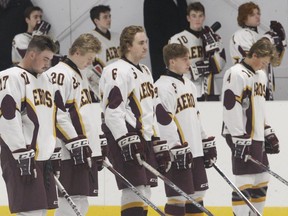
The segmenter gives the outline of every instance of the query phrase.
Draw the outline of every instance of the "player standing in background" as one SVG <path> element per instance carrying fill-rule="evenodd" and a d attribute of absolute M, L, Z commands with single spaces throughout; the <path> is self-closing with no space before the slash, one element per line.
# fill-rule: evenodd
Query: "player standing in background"
<path fill-rule="evenodd" d="M 243 4 L 239 6 L 238 11 L 238 16 L 237 18 L 238 24 L 241 28 L 234 33 L 231 39 L 230 44 L 230 53 L 232 60 L 232 62 L 237 63 L 241 61 L 247 54 L 252 45 L 260 38 L 264 37 L 270 40 L 272 44 L 276 46 L 279 57 L 279 62 L 274 66 L 278 66 L 281 64 L 282 58 L 284 54 L 286 45 L 286 38 L 284 29 L 280 23 L 276 21 L 271 21 L 270 26 L 270 31 L 266 32 L 263 36 L 258 33 L 258 27 L 260 24 L 260 15 L 261 17 L 260 9 L 258 5 L 252 2 L 248 2 Z M 270 64 L 266 71 L 268 80 L 267 84 L 266 97 L 267 100 L 273 100 L 273 94 L 275 87 L 274 72 L 273 68 Z"/>
<path fill-rule="evenodd" d="M 1 135 L 0 141 L 1 147 L 1 166 L 8 194 L 9 206 L 11 213 L 15 213 L 19 216 L 33 216 L 46 215 L 46 209 L 54 209 L 58 207 L 57 202 L 57 196 L 50 158 L 52 156 L 56 143 L 55 122 L 57 119 L 57 124 L 69 137 L 73 138 L 78 135 L 73 128 L 69 126 L 69 119 L 67 113 L 60 109 L 56 110 L 55 103 L 59 108 L 63 107 L 62 99 L 59 96 L 46 73 L 42 73 L 50 67 L 50 62 L 56 49 L 54 42 L 48 36 L 34 36 L 30 42 L 26 53 L 24 57 L 18 65 L 3 71 L 0 73 L 1 87 L 0 93 L 1 107 L 0 127 Z"/>
<path fill-rule="evenodd" d="M 73 143 L 66 135 L 62 128 L 58 127 L 57 135 L 62 141 L 62 145 L 68 148 L 62 148 L 62 155 L 60 180 L 67 191 L 83 215 L 87 214 L 89 205 L 87 196 L 98 196 L 98 185 L 97 156 L 101 156 L 100 142 L 98 137 L 99 133 L 97 126 L 98 116 L 96 99 L 91 92 L 88 80 L 82 70 L 91 64 L 97 53 L 101 48 L 100 41 L 91 34 L 82 34 L 75 40 L 69 50 L 69 55 L 55 66 L 49 69 L 46 73 L 50 76 L 52 83 L 56 85 L 59 90 L 64 102 L 65 107 L 70 114 L 71 121 L 77 133 L 82 146 L 85 147 L 82 152 L 75 152 L 75 154 L 83 154 L 83 157 L 90 157 L 92 148 L 92 163 L 80 163 L 70 156 L 69 149 L 66 143 Z M 75 213 L 63 196 L 59 198 L 59 207 L 54 214 L 57 216 L 74 216 Z M 69 146 L 74 153 L 73 145 L 69 145 Z M 88 139 L 91 149 L 87 147 L 88 144 L 87 139 Z"/>
<path fill-rule="evenodd" d="M 232 152 L 232 166 L 235 177 L 235 184 L 252 203 L 261 214 L 264 208 L 268 185 L 269 178 L 269 174 L 250 161 L 246 161 L 247 159 L 246 155 L 250 155 L 255 159 L 268 166 L 268 162 L 267 153 L 279 153 L 279 142 L 274 132 L 268 124 L 265 115 L 265 99 L 267 78 L 263 69 L 267 68 L 270 62 L 274 62 L 275 52 L 274 48 L 270 41 L 266 39 L 261 39 L 254 43 L 244 59 L 226 71 L 223 81 L 223 118 L 224 124 L 222 133 L 226 137 L 226 141 Z M 255 215 L 236 193 L 232 192 L 232 202 L 234 215 L 239 216 L 244 216 Z"/>
<path fill-rule="evenodd" d="M 221 39 L 211 28 L 207 26 L 203 26 L 205 18 L 205 9 L 203 5 L 199 2 L 194 2 L 189 4 L 187 10 L 187 17 L 189 24 L 189 28 L 175 35 L 170 39 L 169 43 L 180 43 L 187 47 L 189 51 L 190 65 L 191 63 L 190 73 L 185 74 L 189 79 L 193 81 L 197 89 L 197 101 L 219 101 L 220 91 L 216 85 L 215 79 L 215 75 L 221 72 L 226 62 L 225 51 L 222 45 Z"/>
<path fill-rule="evenodd" d="M 103 131 L 107 138 L 109 149 L 108 157 L 114 168 L 132 183 L 145 196 L 149 199 L 151 196 L 150 186 L 157 186 L 157 178 L 137 162 L 136 154 L 140 154 L 143 160 L 155 167 L 157 162 L 153 150 L 153 145 L 166 145 L 166 143 L 161 142 L 157 136 L 157 125 L 154 116 L 154 97 L 155 97 L 152 74 L 146 66 L 138 62 L 146 56 L 148 50 L 147 37 L 143 27 L 139 26 L 129 26 L 123 29 L 120 38 L 120 53 L 121 59 L 105 67 L 101 78 L 99 87 L 101 98 L 101 104 L 105 118 L 106 128 L 103 124 Z M 148 210 L 147 205 L 125 185 L 116 178 L 118 188 L 122 190 L 121 205 L 121 216 L 148 215 Z M 158 158 L 165 167 L 166 162 L 164 158 L 171 159 L 166 154 L 160 153 Z"/>
<path fill-rule="evenodd" d="M 30 42 L 34 35 L 45 35 L 49 32 L 51 25 L 42 19 L 43 14 L 43 10 L 40 7 L 36 6 L 30 6 L 25 10 L 24 14 L 26 23 L 27 23 L 27 31 L 23 33 L 17 34 L 14 38 L 12 44 L 12 63 L 15 64 L 19 63 L 24 56 L 28 47 L 29 42 Z"/>
<path fill-rule="evenodd" d="M 89 80 L 92 89 L 95 94 L 99 97 L 98 92 L 99 94 L 99 80 L 101 76 L 103 68 L 108 64 L 113 62 L 119 58 L 119 39 L 120 35 L 117 33 L 109 31 L 111 24 L 111 10 L 109 6 L 103 5 L 99 5 L 94 7 L 90 10 L 90 17 L 92 21 L 95 25 L 95 29 L 90 33 L 97 37 L 101 43 L 101 50 L 97 54 L 96 58 L 93 61 L 93 68 L 89 67 L 87 68 L 87 72 L 85 73 Z"/>
<path fill-rule="evenodd" d="M 197 91 L 195 86 L 184 74 L 189 72 L 190 63 L 189 56 L 189 52 L 188 48 L 181 44 L 167 44 L 163 49 L 163 57 L 167 68 L 165 74 L 161 76 L 155 84 L 156 88 L 156 92 L 159 98 L 159 103 L 156 107 L 156 113 L 161 139 L 167 140 L 172 158 L 172 167 L 165 176 L 171 180 L 185 192 L 190 195 L 198 202 L 202 205 L 205 192 L 208 188 L 208 183 L 205 168 L 211 167 L 216 161 L 217 155 L 214 137 L 208 137 L 202 128 L 199 111 L 197 105 Z M 186 199 L 166 185 L 165 189 L 168 200 L 164 211 L 169 215 L 204 215 L 204 213 L 191 203 L 187 203 Z"/>

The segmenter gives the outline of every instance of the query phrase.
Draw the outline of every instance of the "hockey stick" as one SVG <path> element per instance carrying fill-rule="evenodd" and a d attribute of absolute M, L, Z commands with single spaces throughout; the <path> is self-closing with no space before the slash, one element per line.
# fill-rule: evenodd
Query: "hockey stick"
<path fill-rule="evenodd" d="M 257 216 L 262 216 L 258 211 L 252 204 L 245 196 L 232 182 L 223 172 L 216 164 L 215 162 L 213 165 L 213 166 L 216 170 L 224 179 L 229 185 L 241 198 L 249 207 Z"/>
<path fill-rule="evenodd" d="M 277 179 L 283 183 L 287 186 L 288 186 L 288 181 L 283 178 L 271 170 L 266 166 L 259 161 L 253 158 L 249 155 L 247 155 L 246 157 L 246 161 L 247 160 L 253 161 L 252 162 L 260 167 L 271 175 L 273 176 Z"/>
<path fill-rule="evenodd" d="M 158 215 L 165 216 L 165 213 L 163 212 L 156 206 L 147 198 L 134 186 L 122 175 L 117 171 L 105 160 L 103 162 L 103 165 L 117 177 L 137 195 L 146 203 L 156 211 L 156 212 L 160 214 Z"/>
<path fill-rule="evenodd" d="M 199 209 L 205 213 L 210 216 L 214 216 L 213 215 L 211 212 L 196 201 L 186 193 L 182 190 L 176 185 L 166 177 L 159 172 L 155 169 L 149 164 L 146 161 L 142 160 L 140 154 L 136 154 L 137 159 L 139 163 L 140 164 L 144 166 L 145 168 L 158 177 L 163 180 L 165 184 L 166 184 L 182 196 L 186 198 L 186 199 L 190 201 Z"/>
<path fill-rule="evenodd" d="M 56 176 L 54 176 L 55 182 L 57 186 L 60 191 L 64 196 L 64 197 L 67 201 L 71 207 L 74 211 L 77 216 L 82 216 L 82 215 L 77 208 L 76 204 L 74 202 L 65 189 L 61 183 Z"/>

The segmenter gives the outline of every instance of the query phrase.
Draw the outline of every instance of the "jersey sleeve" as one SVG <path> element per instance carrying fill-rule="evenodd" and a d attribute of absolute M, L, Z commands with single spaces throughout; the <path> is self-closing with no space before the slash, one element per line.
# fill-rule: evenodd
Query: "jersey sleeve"
<path fill-rule="evenodd" d="M 7 145 L 12 152 L 18 149 L 26 148 L 26 141 L 24 137 L 23 130 L 23 123 L 21 113 L 22 103 L 25 99 L 25 86 L 24 79 L 19 76 L 11 75 L 5 74 L 0 76 L 1 84 L 0 98 L 1 102 L 0 128 L 1 134 L 1 138 Z"/>
<path fill-rule="evenodd" d="M 102 75 L 100 79 L 100 90 L 102 99 L 101 104 L 104 114 L 105 118 L 105 122 L 107 126 L 110 130 L 113 136 L 116 140 L 128 133 L 125 120 L 126 109 L 125 105 L 127 104 L 128 100 L 128 96 L 132 93 L 133 89 L 133 82 L 128 74 L 124 71 L 119 68 L 105 67 Z"/>

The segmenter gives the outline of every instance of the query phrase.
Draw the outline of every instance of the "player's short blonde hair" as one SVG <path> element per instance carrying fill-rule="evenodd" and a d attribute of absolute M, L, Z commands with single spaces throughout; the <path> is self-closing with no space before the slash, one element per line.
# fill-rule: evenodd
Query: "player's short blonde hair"
<path fill-rule="evenodd" d="M 120 36 L 120 47 L 119 52 L 120 50 L 120 56 L 121 58 L 125 56 L 127 54 L 129 46 L 130 47 L 131 47 L 134 40 L 136 34 L 140 32 L 145 32 L 144 28 L 142 26 L 138 26 L 130 25 L 132 26 L 125 27 L 122 32 Z"/>
<path fill-rule="evenodd" d="M 258 5 L 253 2 L 248 2 L 243 4 L 238 7 L 238 15 L 237 20 L 238 24 L 240 27 L 244 27 L 246 22 L 248 18 L 249 17 L 247 16 L 252 14 L 254 9 L 257 9 L 259 12 L 260 14 L 260 9 Z"/>
<path fill-rule="evenodd" d="M 172 59 L 179 58 L 183 57 L 189 53 L 189 51 L 187 47 L 181 44 L 173 43 L 172 44 L 168 44 L 163 47 L 163 59 L 166 66 L 169 67 L 170 63 L 168 62 Z"/>
<path fill-rule="evenodd" d="M 73 43 L 69 50 L 69 55 L 72 55 L 76 53 L 76 51 L 79 51 L 81 55 L 85 55 L 86 53 L 91 52 L 98 53 L 101 49 L 101 42 L 94 36 L 91 34 L 87 33 L 85 34 L 81 34 Z"/>

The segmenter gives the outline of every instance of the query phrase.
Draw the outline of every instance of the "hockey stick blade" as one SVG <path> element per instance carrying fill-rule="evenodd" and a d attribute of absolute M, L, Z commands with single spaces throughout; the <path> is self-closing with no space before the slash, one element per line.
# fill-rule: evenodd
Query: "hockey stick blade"
<path fill-rule="evenodd" d="M 162 216 L 165 216 L 165 213 L 163 212 L 147 198 L 133 185 L 122 175 L 117 171 L 105 160 L 104 159 L 103 164 L 109 171 L 110 171 L 119 179 L 127 186 L 146 203 L 158 213 Z"/>
<path fill-rule="evenodd" d="M 56 176 L 54 176 L 55 182 L 57 186 L 60 191 L 64 196 L 64 197 L 67 201 L 71 207 L 74 211 L 77 216 L 82 216 L 82 215 L 78 209 L 76 205 L 65 189 L 61 183 Z"/>
<path fill-rule="evenodd" d="M 190 196 L 182 190 L 176 185 L 166 177 L 159 172 L 155 169 L 149 164 L 146 161 L 142 160 L 140 154 L 136 154 L 137 159 L 139 163 L 139 164 L 143 165 L 146 169 L 161 179 L 166 184 L 182 196 L 186 198 L 186 199 L 190 201 L 199 209 L 205 213 L 210 216 L 214 216 L 213 215 L 211 212 L 196 201 Z"/>
<path fill-rule="evenodd" d="M 262 216 L 259 212 L 245 196 L 232 182 L 223 172 L 216 164 L 215 162 L 213 165 L 213 166 L 216 170 L 224 179 L 229 185 L 241 198 L 249 207 L 257 216 Z"/>
<path fill-rule="evenodd" d="M 260 167 L 271 175 L 275 177 L 277 179 L 283 183 L 287 186 L 288 186 L 288 181 L 283 178 L 276 173 L 269 169 L 269 168 L 259 161 L 255 159 L 249 155 L 246 156 L 246 160 L 248 160 L 252 161 L 252 162 Z"/>

